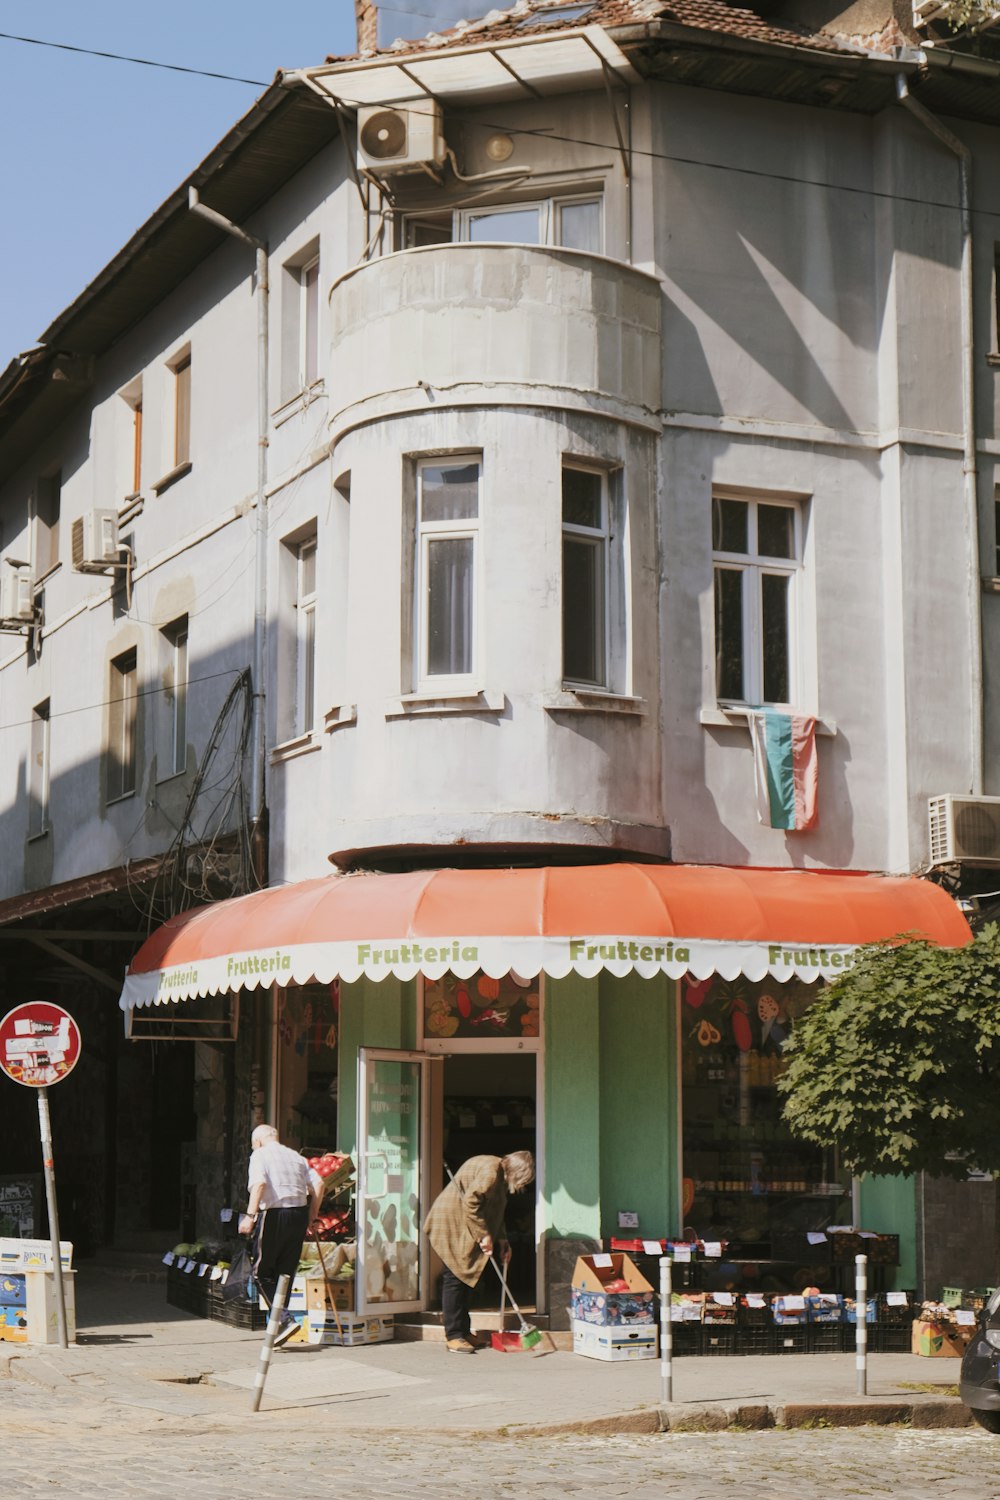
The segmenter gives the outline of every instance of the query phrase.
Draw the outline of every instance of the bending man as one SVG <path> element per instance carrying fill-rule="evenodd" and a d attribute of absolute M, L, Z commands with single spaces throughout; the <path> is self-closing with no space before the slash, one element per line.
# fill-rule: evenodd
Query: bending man
<path fill-rule="evenodd" d="M 497 1252 L 505 1265 L 510 1258 L 510 1248 L 504 1236 L 504 1219 L 508 1196 L 529 1185 L 534 1177 L 534 1159 L 529 1151 L 517 1151 L 501 1158 L 488 1155 L 474 1156 L 465 1162 L 433 1204 L 424 1225 L 432 1246 L 443 1262 L 442 1303 L 447 1348 L 451 1352 L 474 1353 L 479 1344 L 471 1330 L 470 1309 L 472 1293 L 491 1255 Z"/>

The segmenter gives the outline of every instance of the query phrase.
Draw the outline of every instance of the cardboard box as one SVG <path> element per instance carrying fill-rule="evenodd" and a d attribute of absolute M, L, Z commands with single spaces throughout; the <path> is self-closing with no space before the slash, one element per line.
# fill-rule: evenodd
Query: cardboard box
<path fill-rule="evenodd" d="M 339 1314 L 339 1322 L 329 1310 L 324 1314 L 318 1311 L 309 1316 L 307 1338 L 311 1345 L 336 1345 L 351 1347 L 390 1341 L 394 1339 L 394 1320 L 392 1315 L 382 1315 L 359 1318 L 352 1314 Z"/>
<path fill-rule="evenodd" d="M 620 1252 L 613 1252 L 606 1255 L 578 1256 L 572 1277 L 570 1314 L 573 1321 L 608 1327 L 656 1324 L 654 1292 L 651 1284 L 644 1278 L 628 1255 Z M 607 1282 L 626 1282 L 627 1291 L 611 1292 L 606 1291 Z"/>
<path fill-rule="evenodd" d="M 0 1238 L 0 1272 L 21 1272 L 31 1269 L 51 1269 L 53 1262 L 50 1240 L 39 1240 Z M 72 1266 L 72 1243 L 60 1241 L 60 1258 L 64 1270 Z"/>
<path fill-rule="evenodd" d="M 658 1353 L 658 1329 L 656 1325 L 621 1326 L 617 1327 L 596 1324 L 575 1319 L 572 1322 L 573 1352 L 582 1356 L 608 1362 L 657 1358 Z"/>
<path fill-rule="evenodd" d="M 26 1306 L 26 1285 L 24 1275 L 19 1273 L 2 1273 L 0 1277 L 0 1306 Z"/>
<path fill-rule="evenodd" d="M 974 1332 L 973 1328 L 960 1328 L 950 1323 L 938 1323 L 915 1319 L 912 1326 L 911 1349 L 912 1354 L 928 1357 L 949 1357 L 960 1358 L 964 1355 L 970 1336 Z"/>
<path fill-rule="evenodd" d="M 0 1341 L 8 1342 L 27 1343 L 28 1339 L 27 1316 L 26 1307 L 17 1305 L 0 1305 Z"/>

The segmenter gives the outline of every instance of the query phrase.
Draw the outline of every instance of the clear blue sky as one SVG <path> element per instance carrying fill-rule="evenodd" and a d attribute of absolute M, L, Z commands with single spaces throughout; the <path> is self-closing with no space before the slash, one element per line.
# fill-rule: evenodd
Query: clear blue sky
<path fill-rule="evenodd" d="M 0 39 L 4 102 L 4 143 L 0 159 L 3 206 L 0 241 L 0 370 L 19 352 L 34 346 L 46 326 L 67 306 L 250 106 L 262 89 Z M 329 53 L 351 53 L 355 50 L 354 0 L 305 0 L 275 9 L 249 0 L 63 0 L 0 0 L 0 32 L 268 81 L 278 69 L 320 64 Z"/>

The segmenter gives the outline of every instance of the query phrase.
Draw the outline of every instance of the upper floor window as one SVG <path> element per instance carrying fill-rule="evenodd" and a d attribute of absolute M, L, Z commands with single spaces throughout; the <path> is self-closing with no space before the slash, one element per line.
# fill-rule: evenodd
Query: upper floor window
<path fill-rule="evenodd" d="M 562 568 L 563 678 L 566 683 L 607 688 L 609 524 L 606 475 L 594 470 L 565 466 L 562 472 Z"/>
<path fill-rule="evenodd" d="M 406 248 L 458 241 L 493 242 L 562 246 L 596 254 L 603 254 L 603 199 L 598 195 L 561 197 L 536 201 L 413 215 L 406 218 Z"/>
<path fill-rule="evenodd" d="M 188 658 L 188 618 L 186 614 L 167 626 L 162 633 L 165 659 L 165 688 L 164 699 L 167 715 L 167 733 L 166 743 L 168 775 L 183 773 L 187 764 L 187 704 L 189 673 Z"/>
<path fill-rule="evenodd" d="M 174 441 L 173 463 L 176 468 L 191 461 L 191 381 L 192 363 L 190 350 L 186 350 L 171 367 L 173 373 Z"/>
<path fill-rule="evenodd" d="M 30 749 L 28 787 L 29 795 L 29 837 L 36 837 L 48 831 L 49 824 L 50 770 L 50 701 L 46 700 L 33 708 L 30 729 Z"/>
<path fill-rule="evenodd" d="M 108 750 L 107 773 L 107 796 L 109 801 L 132 794 L 136 791 L 137 753 L 136 737 L 137 717 L 137 652 L 133 649 L 111 660 L 110 674 Z"/>
<path fill-rule="evenodd" d="M 416 565 L 417 675 L 421 687 L 464 686 L 477 667 L 476 623 L 479 556 L 480 460 L 462 458 L 445 461 L 437 459 L 420 462 L 417 469 L 417 532 Z"/>
<path fill-rule="evenodd" d="M 141 394 L 132 407 L 132 454 L 131 471 L 132 495 L 138 495 L 141 489 L 142 463 L 142 434 L 143 410 Z"/>
<path fill-rule="evenodd" d="M 38 478 L 35 488 L 33 507 L 32 541 L 33 553 L 32 559 L 33 573 L 36 580 L 42 578 L 56 566 L 59 560 L 59 551 L 62 475 L 58 472 Z"/>
<path fill-rule="evenodd" d="M 320 376 L 320 265 L 319 240 L 314 240 L 283 265 L 281 283 L 281 328 L 280 401 L 286 403 L 315 384 Z"/>
<path fill-rule="evenodd" d="M 310 734 L 315 726 L 316 668 L 317 539 L 315 534 L 298 543 L 296 551 L 296 667 L 295 734 Z"/>
<path fill-rule="evenodd" d="M 801 510 L 795 502 L 714 497 L 712 512 L 716 688 L 719 701 L 793 706 L 798 693 L 796 674 L 796 588 L 801 565 Z"/>

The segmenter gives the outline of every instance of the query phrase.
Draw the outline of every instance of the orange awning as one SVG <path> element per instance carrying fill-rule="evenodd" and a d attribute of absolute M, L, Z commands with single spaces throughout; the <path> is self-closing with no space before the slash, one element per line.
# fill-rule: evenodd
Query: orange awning
<path fill-rule="evenodd" d="M 905 934 L 921 936 L 944 946 L 961 946 L 972 938 L 967 922 L 953 900 L 939 886 L 916 878 L 833 872 L 621 863 L 607 865 L 326 876 L 191 910 L 168 921 L 143 944 L 129 968 L 121 1000 L 122 1009 L 270 985 L 423 975 L 436 979 L 447 970 L 465 978 L 480 969 L 497 978 L 512 970 L 525 977 L 598 972 L 736 977 L 831 978 L 848 966 L 856 946 Z"/>

